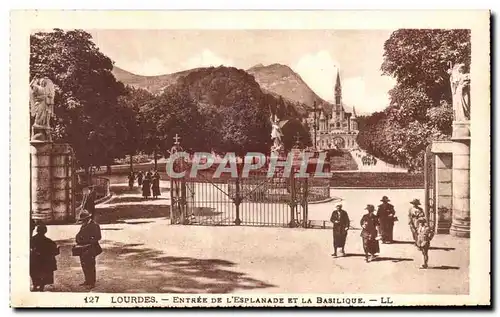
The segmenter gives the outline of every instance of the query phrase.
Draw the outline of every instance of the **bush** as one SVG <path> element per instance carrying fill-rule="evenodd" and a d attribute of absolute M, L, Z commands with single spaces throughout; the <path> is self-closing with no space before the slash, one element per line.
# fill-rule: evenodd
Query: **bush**
<path fill-rule="evenodd" d="M 141 154 L 137 154 L 139 155 L 134 155 L 132 158 L 133 164 L 137 164 L 146 163 L 150 162 L 152 160 L 150 156 L 149 155 Z M 129 156 L 124 158 L 114 160 L 115 164 L 121 165 L 130 163 L 130 158 Z"/>

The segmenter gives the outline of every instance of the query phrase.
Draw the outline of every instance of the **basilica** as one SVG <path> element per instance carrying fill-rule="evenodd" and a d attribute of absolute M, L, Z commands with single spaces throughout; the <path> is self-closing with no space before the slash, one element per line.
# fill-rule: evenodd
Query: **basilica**
<path fill-rule="evenodd" d="M 318 150 L 339 149 L 353 149 L 358 147 L 356 140 L 358 133 L 358 124 L 354 107 L 351 112 L 342 101 L 342 92 L 340 76 L 338 71 L 334 91 L 335 100 L 334 104 L 328 103 L 324 103 L 319 105 L 309 113 L 306 121 L 313 144 Z"/>

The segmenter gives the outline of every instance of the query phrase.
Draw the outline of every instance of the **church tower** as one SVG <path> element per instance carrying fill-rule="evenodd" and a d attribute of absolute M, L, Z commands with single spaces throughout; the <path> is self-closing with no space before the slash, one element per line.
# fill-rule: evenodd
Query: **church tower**
<path fill-rule="evenodd" d="M 337 75 L 336 82 L 334 90 L 335 101 L 336 107 L 341 106 L 342 92 L 340 76 L 339 70 L 337 68 Z"/>

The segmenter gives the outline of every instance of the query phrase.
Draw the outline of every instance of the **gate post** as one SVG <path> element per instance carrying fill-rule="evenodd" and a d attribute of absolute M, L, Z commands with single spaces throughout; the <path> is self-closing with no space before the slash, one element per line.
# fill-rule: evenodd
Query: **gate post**
<path fill-rule="evenodd" d="M 304 228 L 308 228 L 308 178 L 304 178 L 303 185 L 303 195 L 302 199 L 303 213 L 303 226 Z"/>
<path fill-rule="evenodd" d="M 182 178 L 180 182 L 181 188 L 180 206 L 181 216 L 181 223 L 184 224 L 188 224 L 187 209 L 187 197 L 186 186 L 186 182 L 184 178 Z"/>
<path fill-rule="evenodd" d="M 296 197 L 295 180 L 294 173 L 293 170 L 290 176 L 290 200 L 289 204 L 290 208 L 290 218 L 289 227 L 294 228 L 292 227 L 296 227 L 295 218 L 295 213 L 297 202 Z"/>
<path fill-rule="evenodd" d="M 240 188 L 239 174 L 238 177 L 236 179 L 236 184 L 235 182 L 236 187 L 235 192 L 235 196 L 233 199 L 233 203 L 235 204 L 236 210 L 236 218 L 234 222 L 238 227 L 241 223 L 240 214 L 240 209 L 239 209 L 241 201 Z"/>

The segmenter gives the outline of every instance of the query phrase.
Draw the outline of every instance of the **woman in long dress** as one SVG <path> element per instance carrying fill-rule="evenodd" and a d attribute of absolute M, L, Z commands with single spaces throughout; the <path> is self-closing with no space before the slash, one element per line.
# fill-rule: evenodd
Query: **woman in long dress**
<path fill-rule="evenodd" d="M 363 242 L 363 247 L 364 249 L 366 262 L 369 262 L 380 252 L 379 243 L 377 239 L 378 234 L 377 229 L 379 222 L 378 217 L 374 214 L 375 208 L 374 206 L 369 204 L 365 209 L 369 212 L 363 216 L 360 222 L 362 229 L 361 235 Z"/>
<path fill-rule="evenodd" d="M 151 197 L 151 174 L 149 171 L 146 176 L 142 182 L 142 193 L 143 197 L 147 199 L 150 195 Z"/>
<path fill-rule="evenodd" d="M 144 176 L 142 172 L 143 171 L 139 171 L 137 175 L 138 186 L 142 186 Z"/>
<path fill-rule="evenodd" d="M 155 172 L 154 176 L 153 174 L 152 185 L 152 190 L 153 198 L 157 199 L 156 198 L 161 195 L 160 190 L 160 176 L 158 172 Z"/>
<path fill-rule="evenodd" d="M 129 174 L 128 179 L 129 188 L 132 189 L 134 185 L 135 177 L 135 175 L 133 171 L 132 170 Z"/>
<path fill-rule="evenodd" d="M 30 249 L 30 276 L 32 280 L 33 287 L 33 291 L 38 291 L 43 292 L 46 285 L 54 284 L 54 272 L 57 268 L 56 257 L 59 253 L 59 249 L 55 242 L 45 236 L 47 229 L 46 224 L 39 224 L 36 229 L 37 234 L 31 238 Z"/>

